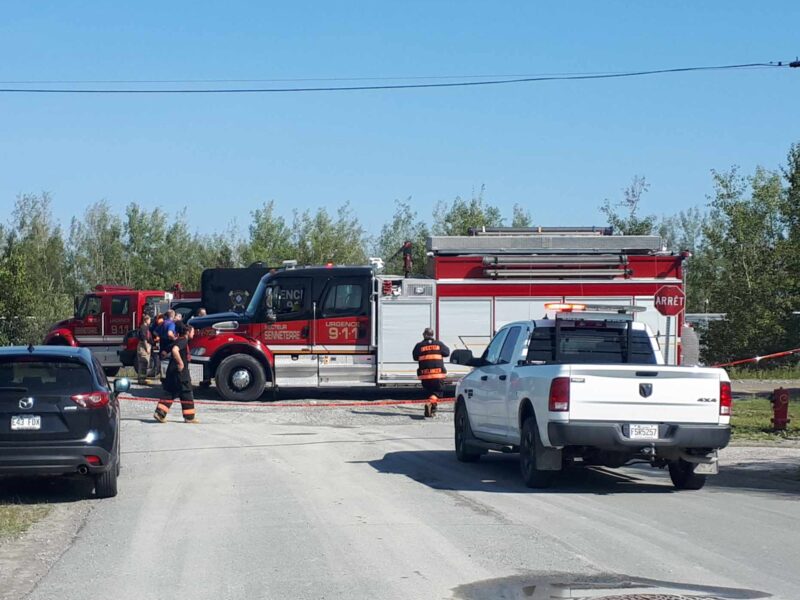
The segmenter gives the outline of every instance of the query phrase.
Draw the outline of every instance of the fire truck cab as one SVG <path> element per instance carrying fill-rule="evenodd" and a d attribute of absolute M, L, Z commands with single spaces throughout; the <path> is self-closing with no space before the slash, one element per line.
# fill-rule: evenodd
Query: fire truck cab
<path fill-rule="evenodd" d="M 227 400 L 255 400 L 268 388 L 286 387 L 419 385 L 411 352 L 425 327 L 432 327 L 439 338 L 452 349 L 467 349 L 478 355 L 484 351 L 494 332 L 513 320 L 547 318 L 545 304 L 556 302 L 581 302 L 625 304 L 642 307 L 635 318 L 650 326 L 668 363 L 678 362 L 680 318 L 668 320 L 655 309 L 654 296 L 663 285 L 682 286 L 681 255 L 663 250 L 659 236 L 613 236 L 608 229 L 540 229 L 532 230 L 480 230 L 469 236 L 432 237 L 428 241 L 429 277 L 408 278 L 381 274 L 376 264 L 368 266 L 290 267 L 265 275 L 255 290 L 244 313 L 213 314 L 190 321 L 199 331 L 191 345 L 193 382 L 215 380 L 220 395 Z M 458 379 L 470 370 L 463 365 L 447 365 L 452 380 Z"/>

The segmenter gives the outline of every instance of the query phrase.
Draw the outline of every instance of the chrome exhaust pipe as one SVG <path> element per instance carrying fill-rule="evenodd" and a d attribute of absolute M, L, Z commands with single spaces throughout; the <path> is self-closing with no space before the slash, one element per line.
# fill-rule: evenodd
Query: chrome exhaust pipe
<path fill-rule="evenodd" d="M 84 465 L 80 465 L 78 468 L 78 472 L 80 475 L 84 475 L 88 474 L 89 471 L 88 466 Z"/>

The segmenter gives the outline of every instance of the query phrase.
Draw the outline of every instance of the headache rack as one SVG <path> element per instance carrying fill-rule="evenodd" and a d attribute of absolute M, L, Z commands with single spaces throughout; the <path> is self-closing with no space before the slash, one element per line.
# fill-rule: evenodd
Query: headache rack
<path fill-rule="evenodd" d="M 607 323 L 624 323 L 625 329 L 624 363 L 630 362 L 633 332 L 633 325 L 635 314 L 644 311 L 646 307 L 625 305 L 584 304 L 566 303 L 553 303 L 545 305 L 546 310 L 556 310 L 555 321 L 554 358 L 556 363 L 562 362 L 561 349 L 562 330 L 565 323 L 572 325 L 569 329 L 581 328 L 582 324 L 587 324 L 594 327 L 600 327 Z"/>

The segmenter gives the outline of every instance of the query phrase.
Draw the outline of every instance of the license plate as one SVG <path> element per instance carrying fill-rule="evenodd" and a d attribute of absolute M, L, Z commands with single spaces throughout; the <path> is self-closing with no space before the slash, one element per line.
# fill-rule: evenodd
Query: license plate
<path fill-rule="evenodd" d="M 658 425 L 640 424 L 633 424 L 629 426 L 629 439 L 650 440 L 657 440 L 659 437 L 659 429 Z"/>
<path fill-rule="evenodd" d="M 35 415 L 18 415 L 11 417 L 11 430 L 17 431 L 20 430 L 41 430 L 41 416 Z"/>

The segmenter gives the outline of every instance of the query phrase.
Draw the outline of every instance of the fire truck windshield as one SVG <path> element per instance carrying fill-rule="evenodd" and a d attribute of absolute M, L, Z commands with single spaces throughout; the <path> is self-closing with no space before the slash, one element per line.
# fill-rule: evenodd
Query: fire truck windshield
<path fill-rule="evenodd" d="M 101 311 L 101 300 L 98 296 L 88 295 L 83 298 L 78 307 L 75 316 L 77 318 L 84 318 L 90 315 L 98 315 Z"/>
<path fill-rule="evenodd" d="M 272 289 L 272 276 L 266 276 L 260 281 L 245 311 L 245 315 L 250 318 L 254 318 L 259 311 L 259 307 L 263 304 L 265 294 L 268 288 Z"/>

